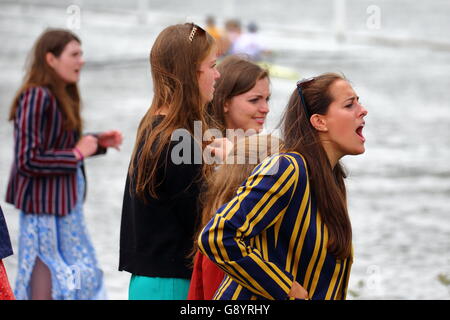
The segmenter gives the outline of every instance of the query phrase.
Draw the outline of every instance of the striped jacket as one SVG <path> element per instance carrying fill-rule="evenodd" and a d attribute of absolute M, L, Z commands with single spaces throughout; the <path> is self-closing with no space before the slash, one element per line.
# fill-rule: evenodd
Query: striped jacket
<path fill-rule="evenodd" d="M 257 166 L 250 176 L 241 186 L 233 199 L 218 210 L 215 216 L 205 227 L 199 237 L 199 249 L 227 273 L 213 299 L 287 299 L 294 280 L 301 284 L 308 292 L 311 299 L 345 299 L 352 261 L 352 257 L 339 261 L 327 251 L 328 231 L 317 210 L 315 198 L 311 193 L 306 163 L 300 154 L 292 152 L 272 155 Z"/>
<path fill-rule="evenodd" d="M 44 213 L 62 215 L 68 214 L 77 202 L 76 173 L 78 166 L 78 161 L 72 151 L 79 137 L 75 130 L 70 131 L 63 128 L 63 116 L 54 97 L 48 88 L 42 87 L 32 87 L 22 93 L 16 113 L 14 124 L 14 157 L 6 197 L 6 201 L 27 213 Z"/>

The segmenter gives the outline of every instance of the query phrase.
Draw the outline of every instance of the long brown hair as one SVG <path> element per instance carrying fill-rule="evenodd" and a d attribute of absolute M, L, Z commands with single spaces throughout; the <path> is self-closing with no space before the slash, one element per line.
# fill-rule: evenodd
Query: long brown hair
<path fill-rule="evenodd" d="M 208 55 L 215 44 L 214 39 L 200 27 L 190 23 L 168 26 L 159 34 L 150 52 L 150 62 L 154 94 L 151 105 L 141 121 L 138 130 L 133 153 L 131 159 L 129 171 L 130 176 L 135 176 L 135 184 L 131 187 L 138 197 L 144 200 L 147 193 L 154 198 L 158 198 L 156 190 L 160 182 L 156 182 L 156 174 L 160 158 L 169 156 L 162 152 L 169 142 L 173 131 L 180 128 L 184 128 L 194 135 L 194 121 L 201 121 L 203 130 L 208 129 L 204 117 L 204 109 L 198 83 L 198 72 L 200 64 Z M 168 112 L 160 124 L 153 128 L 155 117 L 164 108 L 169 108 Z"/>
<path fill-rule="evenodd" d="M 305 107 L 301 100 L 297 89 L 295 89 L 291 96 L 282 118 L 280 125 L 285 144 L 286 151 L 296 151 L 303 155 L 307 163 L 312 191 L 317 201 L 318 210 L 329 232 L 329 240 L 328 247 L 330 252 L 338 258 L 345 258 L 351 256 L 352 238 L 352 230 L 347 208 L 345 180 L 346 174 L 340 162 L 332 169 L 326 153 L 320 141 L 318 133 L 315 128 L 311 125 L 310 120 L 305 111 Z M 326 73 L 315 78 L 302 88 L 302 91 L 309 115 L 318 114 L 325 115 L 333 99 L 330 93 L 330 86 L 337 80 L 346 80 L 343 76 L 333 73 Z"/>
<path fill-rule="evenodd" d="M 209 126 L 219 129 L 224 136 L 226 132 L 226 127 L 224 111 L 224 105 L 234 97 L 244 93 L 252 89 L 258 80 L 270 77 L 268 71 L 262 68 L 256 64 L 242 57 L 233 55 L 227 57 L 219 64 L 217 68 L 221 76 L 216 82 L 214 97 L 207 107 L 207 119 Z"/>
<path fill-rule="evenodd" d="M 57 101 L 64 118 L 64 125 L 67 130 L 75 130 L 80 134 L 82 130 L 82 121 L 80 113 L 80 97 L 77 83 L 69 84 L 64 83 L 51 66 L 49 66 L 46 60 L 47 53 L 52 53 L 55 57 L 59 57 L 68 43 L 74 40 L 81 44 L 80 40 L 75 34 L 68 30 L 62 29 L 47 29 L 37 40 L 27 59 L 26 72 L 23 83 L 16 95 L 10 109 L 9 120 L 14 121 L 21 96 L 26 90 L 33 87 L 42 86 L 47 87 L 55 97 Z"/>
<path fill-rule="evenodd" d="M 194 256 L 198 248 L 196 244 L 200 233 L 203 228 L 210 220 L 221 206 L 230 201 L 236 194 L 240 185 L 248 178 L 255 167 L 267 157 L 279 151 L 282 146 L 282 140 L 272 135 L 252 135 L 239 138 L 228 155 L 224 163 L 219 166 L 212 174 L 207 177 L 204 190 L 200 196 L 202 207 L 201 223 L 194 237 L 194 248 L 190 256 Z"/>

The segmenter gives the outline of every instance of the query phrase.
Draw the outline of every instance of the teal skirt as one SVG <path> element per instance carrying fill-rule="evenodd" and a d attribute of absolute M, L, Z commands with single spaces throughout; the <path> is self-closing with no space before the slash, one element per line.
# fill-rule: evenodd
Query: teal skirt
<path fill-rule="evenodd" d="M 178 278 L 167 278 L 149 277 L 133 275 L 131 277 L 129 288 L 129 300 L 186 300 L 189 290 L 190 280 Z"/>

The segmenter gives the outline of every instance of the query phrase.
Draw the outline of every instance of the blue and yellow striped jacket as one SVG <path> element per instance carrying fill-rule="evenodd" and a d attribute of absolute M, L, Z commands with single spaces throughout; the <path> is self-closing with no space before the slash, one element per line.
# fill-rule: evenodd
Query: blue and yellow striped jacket
<path fill-rule="evenodd" d="M 288 294 L 294 280 L 301 284 L 308 292 L 311 299 L 345 299 L 352 261 L 352 257 L 340 261 L 327 252 L 328 232 L 317 210 L 315 198 L 310 191 L 308 174 L 305 161 L 300 154 L 293 152 L 276 154 L 266 159 L 256 167 L 250 176 L 241 186 L 232 200 L 220 208 L 214 217 L 205 227 L 199 237 L 199 246 L 201 251 L 227 273 L 213 299 L 288 299 Z"/>

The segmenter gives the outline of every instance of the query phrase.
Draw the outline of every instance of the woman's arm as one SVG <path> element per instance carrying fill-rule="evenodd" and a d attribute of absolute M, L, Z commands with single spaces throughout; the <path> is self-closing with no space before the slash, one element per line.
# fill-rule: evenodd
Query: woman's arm
<path fill-rule="evenodd" d="M 93 154 L 93 156 L 98 155 L 104 154 L 107 152 L 107 148 L 111 147 L 116 149 L 116 150 L 120 151 L 120 147 L 123 141 L 123 136 L 121 132 L 117 130 L 110 130 L 108 131 L 92 133 L 90 134 L 92 135 L 98 139 L 98 147 L 96 153 Z"/>
<path fill-rule="evenodd" d="M 287 157 L 279 155 L 274 155 L 258 165 L 234 198 L 220 209 L 212 220 L 206 225 L 199 238 L 199 249 L 240 284 L 255 293 L 269 299 L 287 299 L 293 285 L 293 276 L 275 263 L 264 259 L 262 253 L 248 244 L 248 240 L 274 224 L 285 212 L 294 193 L 295 188 L 299 178 L 299 174 L 291 160 Z"/>
<path fill-rule="evenodd" d="M 47 89 L 40 87 L 34 87 L 25 91 L 20 99 L 15 121 L 17 126 L 16 130 L 15 159 L 18 170 L 23 174 L 30 176 L 61 175 L 71 174 L 76 172 L 78 162 L 72 148 L 44 150 L 44 132 L 47 128 L 52 135 L 61 128 L 62 122 L 51 105 L 52 98 Z M 45 121 L 50 121 L 51 126 L 44 127 Z"/>

